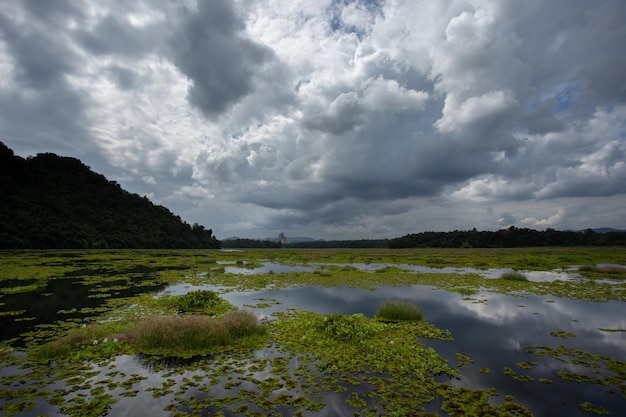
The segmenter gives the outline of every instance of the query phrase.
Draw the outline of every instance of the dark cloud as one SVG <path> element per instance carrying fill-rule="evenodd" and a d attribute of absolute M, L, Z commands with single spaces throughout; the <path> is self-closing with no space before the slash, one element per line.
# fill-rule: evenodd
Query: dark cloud
<path fill-rule="evenodd" d="M 27 9 L 21 12 L 17 9 L 0 7 L 0 31 L 4 45 L 13 63 L 13 78 L 2 80 L 6 87 L 0 98 L 0 135 L 6 138 L 19 141 L 22 148 L 37 149 L 34 153 L 50 151 L 62 151 L 75 155 L 81 153 L 78 144 L 88 137 L 84 113 L 86 98 L 68 83 L 67 78 L 79 67 L 82 60 L 65 40 L 62 28 L 72 16 L 64 13 L 73 13 L 78 19 L 82 15 L 79 9 L 69 2 L 59 2 L 59 9 L 46 2 L 38 9 L 33 2 L 23 2 Z"/>
<path fill-rule="evenodd" d="M 246 37 L 244 23 L 233 8 L 234 4 L 227 0 L 198 0 L 197 10 L 185 10 L 180 29 L 171 42 L 176 57 L 175 62 L 178 67 L 193 83 L 189 88 L 188 98 L 191 103 L 202 111 L 204 115 L 211 118 L 221 114 L 254 90 L 254 75 L 256 71 L 274 59 L 273 51 L 269 48 L 253 41 Z"/>
<path fill-rule="evenodd" d="M 3 40 L 15 62 L 15 81 L 22 87 L 38 89 L 44 89 L 59 83 L 65 83 L 63 77 L 74 70 L 80 59 L 65 41 L 60 33 L 55 31 L 53 27 L 42 24 L 26 26 L 5 10 L 0 8 L 0 30 Z M 25 16 L 26 20 L 31 17 Z"/>
<path fill-rule="evenodd" d="M 562 131 L 565 127 L 563 120 L 560 120 L 555 117 L 554 110 L 556 105 L 556 101 L 553 97 L 538 104 L 535 109 L 522 117 L 522 122 L 525 130 L 531 134 L 543 134 Z"/>
<path fill-rule="evenodd" d="M 98 21 L 98 23 L 90 30 L 81 30 L 76 32 L 76 38 L 80 45 L 90 53 L 99 54 L 116 54 L 130 56 L 139 56 L 149 51 L 156 45 L 159 38 L 163 38 L 163 33 L 166 28 L 162 25 L 151 25 L 141 28 L 136 28 L 123 16 L 108 15 Z"/>

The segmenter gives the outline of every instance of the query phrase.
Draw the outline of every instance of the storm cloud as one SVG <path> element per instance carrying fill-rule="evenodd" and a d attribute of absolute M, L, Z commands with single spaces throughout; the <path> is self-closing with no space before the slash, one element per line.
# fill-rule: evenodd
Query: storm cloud
<path fill-rule="evenodd" d="M 188 221 L 207 225 L 221 238 L 285 235 L 333 239 L 394 237 L 423 230 L 494 229 L 510 226 L 567 229 L 594 227 L 626 227 L 626 57 L 622 52 L 626 34 L 626 5 L 620 0 L 489 1 L 485 0 L 389 1 L 189 0 L 176 5 L 150 0 L 130 2 L 119 0 L 99 4 L 85 1 L 5 1 L 0 6 L 0 139 L 22 157 L 46 151 L 77 157 L 122 186 L 168 207 Z"/>

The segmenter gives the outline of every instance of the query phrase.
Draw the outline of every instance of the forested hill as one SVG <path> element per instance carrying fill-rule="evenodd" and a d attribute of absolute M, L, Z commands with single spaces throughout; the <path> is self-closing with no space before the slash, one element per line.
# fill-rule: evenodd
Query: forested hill
<path fill-rule="evenodd" d="M 626 231 L 612 231 L 604 233 L 599 233 L 591 229 L 583 231 L 560 231 L 552 229 L 541 231 L 511 226 L 507 229 L 495 231 L 478 231 L 474 229 L 470 231 L 426 232 L 408 235 L 390 240 L 388 247 L 393 248 L 439 247 L 444 248 L 476 247 L 485 248 L 506 247 L 574 246 L 605 246 L 626 245 Z"/>
<path fill-rule="evenodd" d="M 123 190 L 116 182 L 107 180 L 104 176 L 96 173 L 77 159 L 46 153 L 24 159 L 16 155 L 4 143 L 0 142 L 0 248 L 219 248 L 220 242 L 212 235 L 212 231 L 198 224 L 190 225 L 164 207 L 152 204 L 147 198 Z"/>

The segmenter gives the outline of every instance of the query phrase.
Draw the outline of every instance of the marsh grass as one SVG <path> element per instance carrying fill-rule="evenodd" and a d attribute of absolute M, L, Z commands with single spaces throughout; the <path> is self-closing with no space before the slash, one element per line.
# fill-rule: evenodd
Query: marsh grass
<path fill-rule="evenodd" d="M 64 336 L 53 341 L 38 346 L 30 352 L 38 362 L 48 362 L 53 360 L 86 359 L 98 357 L 108 357 L 123 353 L 141 352 L 149 354 L 182 355 L 195 354 L 235 345 L 254 345 L 257 340 L 266 333 L 266 329 L 252 312 L 245 310 L 233 310 L 219 317 L 213 317 L 195 314 L 152 316 L 143 319 L 132 326 L 122 327 L 111 323 L 94 324 L 76 329 Z M 246 338 L 250 339 L 247 344 Z"/>
<path fill-rule="evenodd" d="M 524 274 L 517 272 L 513 271 L 515 272 L 506 272 L 501 275 L 501 278 L 505 280 L 514 281 L 528 281 L 528 279 Z"/>
<path fill-rule="evenodd" d="M 143 351 L 149 352 L 162 349 L 175 351 L 208 349 L 212 347 L 231 344 L 238 338 L 263 334 L 265 330 L 253 313 L 243 310 L 233 310 L 218 318 L 198 315 L 164 316 L 152 316 L 143 321 L 134 329 L 129 332 L 129 341 Z"/>
<path fill-rule="evenodd" d="M 592 265 L 583 265 L 578 268 L 578 271 L 588 276 L 599 277 L 624 278 L 626 278 L 626 268 L 621 266 L 613 265 L 606 265 L 602 266 Z"/>
<path fill-rule="evenodd" d="M 399 300 L 389 300 L 383 302 L 380 306 L 375 316 L 379 319 L 390 321 L 419 321 L 423 320 L 423 313 L 420 307 L 410 302 Z"/>

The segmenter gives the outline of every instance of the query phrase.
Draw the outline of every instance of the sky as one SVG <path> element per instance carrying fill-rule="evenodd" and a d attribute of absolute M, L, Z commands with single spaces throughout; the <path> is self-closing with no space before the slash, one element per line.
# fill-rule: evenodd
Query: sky
<path fill-rule="evenodd" d="M 190 224 L 197 222 L 212 229 L 217 238 L 299 236 L 330 240 L 392 238 L 423 231 L 494 230 L 510 227 L 565 230 L 601 227 L 626 228 L 626 2 L 622 0 L 207 0 L 167 2 L 159 0 L 110 0 L 103 2 L 75 0 L 5 0 L 0 3 L 0 140 L 22 157 L 47 152 L 74 157 L 121 186 L 167 208 Z"/>

